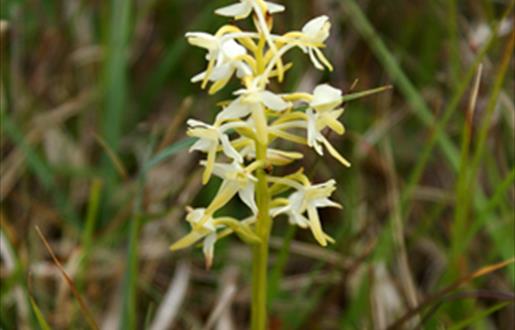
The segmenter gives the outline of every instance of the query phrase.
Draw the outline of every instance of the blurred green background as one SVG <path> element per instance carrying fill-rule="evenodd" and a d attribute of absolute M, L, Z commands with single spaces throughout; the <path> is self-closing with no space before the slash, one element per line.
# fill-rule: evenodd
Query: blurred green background
<path fill-rule="evenodd" d="M 192 117 L 209 122 L 217 112 L 216 103 L 230 97 L 236 82 L 212 98 L 188 80 L 205 67 L 204 52 L 188 45 L 183 35 L 188 31 L 214 31 L 228 20 L 213 15 L 215 9 L 234 1 L 180 0 L 0 0 L 1 209 L 0 329 L 204 329 L 246 329 L 249 318 L 250 254 L 248 248 L 232 236 L 217 243 L 214 268 L 205 271 L 200 248 L 172 254 L 167 247 L 190 229 L 183 220 L 185 206 L 205 206 L 218 188 L 216 180 L 201 190 L 199 155 L 186 152 L 191 141 L 185 138 L 186 119 Z M 295 65 L 279 90 L 309 90 L 325 81 L 349 93 L 390 84 L 393 90 L 346 104 L 343 121 L 348 130 L 344 137 L 331 137 L 331 142 L 354 164 L 346 170 L 328 156 L 320 159 L 307 148 L 301 165 L 318 182 L 334 176 L 340 186 L 334 197 L 345 209 L 321 212 L 324 227 L 338 242 L 325 250 L 318 246 L 308 231 L 289 227 L 285 218 L 276 222 L 272 233 L 269 298 L 270 329 L 411 329 L 515 329 L 514 284 L 515 223 L 513 1 L 471 0 L 316 0 L 285 0 L 286 12 L 276 16 L 275 31 L 279 33 L 300 29 L 309 18 L 329 14 L 333 25 L 326 53 L 336 68 L 333 73 L 317 72 L 301 52 L 290 54 Z M 242 205 L 237 201 L 228 205 L 228 213 L 244 216 Z M 57 258 L 51 259 L 45 240 Z"/>

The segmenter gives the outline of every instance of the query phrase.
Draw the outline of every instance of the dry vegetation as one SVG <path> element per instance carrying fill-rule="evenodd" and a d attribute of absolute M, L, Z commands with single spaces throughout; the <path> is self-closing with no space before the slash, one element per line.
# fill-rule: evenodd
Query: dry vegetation
<path fill-rule="evenodd" d="M 73 0 L 0 0 L 1 130 L 0 233 L 1 287 L 0 329 L 8 329 L 247 329 L 249 314 L 250 251 L 234 237 L 219 242 L 213 269 L 206 271 L 200 249 L 171 254 L 168 246 L 189 229 L 183 219 L 185 206 L 200 206 L 214 193 L 219 182 L 212 182 L 202 193 L 197 155 L 186 152 L 191 140 L 185 138 L 185 118 L 194 117 L 209 121 L 214 115 L 217 100 L 207 97 L 188 79 L 203 68 L 203 53 L 187 45 L 183 36 L 186 31 L 215 29 L 221 22 L 212 15 L 213 9 L 230 1 L 186 0 L 85 1 Z M 283 0 L 289 10 L 278 17 L 277 31 L 299 28 L 308 18 L 328 12 L 334 27 L 327 51 L 336 69 L 330 77 L 313 70 L 302 55 L 294 60 L 298 64 L 287 77 L 286 88 L 306 90 L 325 80 L 349 93 L 392 83 L 393 90 L 347 104 L 344 119 L 348 132 L 344 138 L 333 137 L 332 142 L 354 165 L 347 171 L 329 157 L 319 160 L 306 148 L 303 166 L 318 182 L 334 176 L 340 187 L 334 197 L 345 206 L 343 211 L 331 210 L 322 214 L 324 226 L 338 242 L 326 250 L 317 246 L 309 233 L 289 227 L 285 219 L 275 225 L 271 247 L 270 329 L 387 329 L 413 328 L 442 329 L 515 329 L 514 207 L 515 201 L 513 2 L 508 0 L 390 0 L 321 0 L 313 1 Z M 233 214 L 241 214 L 245 208 L 236 202 L 228 206 Z"/>

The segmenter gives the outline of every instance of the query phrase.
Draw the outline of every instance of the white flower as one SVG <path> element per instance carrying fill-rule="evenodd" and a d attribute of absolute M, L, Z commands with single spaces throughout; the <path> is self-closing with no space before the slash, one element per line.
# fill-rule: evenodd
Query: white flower
<path fill-rule="evenodd" d="M 260 0 L 240 0 L 240 3 L 238 3 L 221 8 L 215 11 L 217 14 L 228 17 L 233 17 L 238 20 L 246 18 L 254 11 L 259 29 L 264 35 L 268 45 L 274 54 L 278 53 L 276 45 L 274 42 L 269 29 L 266 17 L 267 13 L 273 14 L 284 11 L 285 7 L 271 2 Z M 276 58 L 274 62 L 277 64 L 277 68 L 279 81 L 282 81 L 284 72 L 284 66 L 280 58 Z"/>
<path fill-rule="evenodd" d="M 224 189 L 227 190 L 236 190 L 238 195 L 242 201 L 244 203 L 252 210 L 253 214 L 257 214 L 258 210 L 255 199 L 255 183 L 257 182 L 257 178 L 252 175 L 252 171 L 256 166 L 251 165 L 246 168 L 242 167 L 238 162 L 234 162 L 230 164 L 215 163 L 213 170 L 213 174 L 223 179 L 222 187 L 225 186 L 231 186 Z M 224 190 L 223 187 L 219 190 Z"/>
<path fill-rule="evenodd" d="M 302 29 L 302 35 L 301 42 L 306 44 L 300 47 L 304 52 L 308 54 L 312 62 L 317 69 L 322 70 L 324 69 L 324 65 L 330 70 L 332 70 L 332 66 L 318 47 L 322 47 L 329 36 L 329 32 L 331 25 L 328 17 L 324 15 L 313 19 L 306 23 Z"/>
<path fill-rule="evenodd" d="M 281 97 L 267 90 L 251 89 L 243 89 L 235 92 L 235 95 L 240 95 L 237 99 L 232 102 L 221 112 L 217 115 L 217 120 L 226 120 L 243 118 L 252 113 L 253 109 L 257 106 L 261 108 L 263 104 L 265 106 L 269 109 L 276 111 L 283 111 L 289 107 L 289 103 L 285 102 Z"/>
<path fill-rule="evenodd" d="M 211 266 L 214 254 L 214 246 L 217 239 L 217 230 L 226 227 L 221 225 L 217 225 L 211 214 L 206 213 L 206 209 L 202 208 L 192 209 L 190 208 L 186 217 L 187 222 L 189 222 L 192 228 L 192 231 L 171 246 L 171 250 L 173 251 L 185 248 L 194 244 L 199 240 L 204 239 L 203 244 L 203 252 L 205 256 L 207 269 Z"/>
<path fill-rule="evenodd" d="M 232 145 L 227 134 L 225 132 L 229 129 L 243 124 L 237 123 L 231 123 L 227 125 L 217 126 L 219 125 L 210 125 L 194 119 L 191 119 L 187 122 L 190 127 L 188 131 L 188 135 L 199 139 L 191 146 L 190 151 L 199 151 L 207 153 L 206 169 L 203 178 L 203 182 L 207 183 L 211 175 L 219 146 L 221 145 L 223 153 L 228 157 L 233 159 L 241 163 L 243 162 L 243 158 Z"/>
<path fill-rule="evenodd" d="M 308 146 L 312 147 L 319 155 L 323 155 L 323 145 L 327 148 L 330 154 L 345 166 L 350 166 L 350 163 L 344 158 L 338 152 L 321 132 L 328 127 L 341 136 L 345 131 L 344 127 L 338 120 L 344 110 L 335 108 L 342 104 L 342 95 L 341 91 L 326 84 L 317 86 L 314 92 L 312 101 L 310 103 L 310 108 L 306 110 L 307 120 L 307 140 Z"/>
<path fill-rule="evenodd" d="M 224 237 L 235 231 L 243 240 L 252 244 L 260 241 L 259 237 L 257 237 L 251 229 L 250 225 L 255 222 L 255 216 L 239 221 L 230 217 L 223 217 L 213 218 L 212 213 L 209 209 L 201 208 L 193 209 L 189 207 L 187 209 L 188 213 L 186 219 L 192 228 L 190 232 L 185 236 L 171 245 L 170 250 L 175 251 L 188 247 L 203 239 L 203 251 L 206 262 L 206 269 L 211 267 L 214 255 L 214 248 L 216 241 L 220 238 Z"/>
<path fill-rule="evenodd" d="M 240 3 L 233 4 L 216 10 L 215 13 L 219 15 L 229 17 L 233 17 L 238 20 L 243 19 L 249 16 L 254 8 L 260 8 L 260 1 L 256 0 L 240 0 Z M 265 4 L 269 13 L 273 14 L 284 11 L 285 7 L 268 1 L 264 1 Z"/>
<path fill-rule="evenodd" d="M 207 81 L 211 81 L 217 83 L 216 90 L 224 87 L 236 72 L 238 78 L 252 75 L 252 70 L 246 63 L 241 60 L 242 56 L 247 54 L 247 50 L 233 39 L 226 39 L 222 36 L 214 36 L 207 33 L 199 32 L 186 33 L 186 36 L 191 44 L 208 50 L 206 58 L 209 62 L 207 70 L 203 71 L 192 78 L 192 82 L 198 82 L 202 81 L 204 88 Z"/>
<path fill-rule="evenodd" d="M 286 179 L 278 181 L 297 189 L 290 195 L 285 206 L 279 207 L 271 210 L 272 217 L 275 217 L 281 214 L 286 214 L 289 218 L 289 222 L 302 228 L 310 228 L 315 238 L 322 246 L 326 246 L 328 241 L 332 243 L 333 239 L 323 232 L 320 222 L 317 209 L 327 207 L 333 207 L 342 208 L 339 204 L 332 201 L 328 198 L 335 189 L 335 180 L 330 180 L 324 183 L 312 185 L 308 182 L 301 184 L 292 180 Z M 307 217 L 304 215 L 307 211 Z"/>
<path fill-rule="evenodd" d="M 278 111 L 282 111 L 288 108 L 291 105 L 285 101 L 279 96 L 269 91 L 255 88 L 238 90 L 235 94 L 240 96 L 221 112 L 218 114 L 217 119 L 221 121 L 235 119 L 239 119 L 247 116 L 251 113 L 256 132 L 257 138 L 261 143 L 266 144 L 268 140 L 268 125 L 265 111 L 265 107 L 271 110 Z"/>

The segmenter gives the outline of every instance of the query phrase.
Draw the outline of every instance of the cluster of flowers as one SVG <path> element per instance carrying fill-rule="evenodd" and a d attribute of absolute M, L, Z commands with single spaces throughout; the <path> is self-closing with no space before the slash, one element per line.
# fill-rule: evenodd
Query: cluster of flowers
<path fill-rule="evenodd" d="M 185 248 L 203 240 L 203 249 L 208 267 L 212 261 L 215 241 L 234 232 L 248 243 L 259 242 L 260 238 L 255 231 L 255 222 L 259 212 L 256 202 L 256 171 L 260 169 L 286 165 L 303 157 L 301 153 L 277 149 L 277 140 L 283 140 L 311 147 L 321 156 L 326 151 L 345 166 L 350 165 L 329 142 L 323 133 L 327 128 L 342 136 L 345 127 L 337 120 L 342 114 L 342 91 L 325 84 L 317 86 L 312 93 L 274 93 L 266 88 L 272 79 L 282 81 L 285 73 L 293 64 L 283 62 L 283 56 L 290 50 L 297 48 L 307 54 L 315 67 L 320 70 L 333 68 L 322 52 L 329 34 L 330 24 L 328 16 L 320 16 L 309 21 L 301 30 L 279 35 L 271 33 L 273 23 L 271 15 L 283 11 L 284 6 L 261 0 L 241 0 L 240 2 L 217 10 L 217 14 L 239 20 L 252 16 L 256 32 L 243 31 L 231 24 L 222 26 L 214 35 L 201 32 L 186 33 L 186 37 L 191 44 L 206 49 L 207 69 L 193 78 L 192 82 L 198 82 L 212 94 L 222 89 L 235 76 L 241 81 L 243 88 L 234 92 L 235 99 L 224 103 L 213 124 L 209 124 L 193 119 L 188 120 L 188 134 L 198 139 L 190 149 L 208 154 L 201 163 L 205 168 L 203 175 L 203 184 L 207 183 L 214 174 L 223 180 L 216 196 L 206 208 L 188 209 L 187 220 L 192 228 L 190 233 L 172 245 L 172 251 Z M 310 229 L 318 242 L 323 246 L 333 241 L 322 229 L 317 208 L 341 206 L 328 198 L 335 189 L 335 180 L 313 185 L 300 169 L 293 174 L 279 177 L 271 174 L 265 175 L 270 196 L 270 217 L 275 218 L 281 215 L 287 215 L 291 224 Z M 216 217 L 215 213 L 237 195 L 253 214 L 246 219 L 240 220 L 230 217 Z M 257 155 L 257 144 L 266 146 L 266 156 L 262 160 Z"/>

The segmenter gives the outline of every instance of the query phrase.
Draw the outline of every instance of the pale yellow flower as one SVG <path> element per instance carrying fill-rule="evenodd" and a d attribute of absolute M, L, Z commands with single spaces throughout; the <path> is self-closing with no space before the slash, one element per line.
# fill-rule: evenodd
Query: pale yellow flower
<path fill-rule="evenodd" d="M 224 154 L 228 157 L 240 163 L 243 163 L 243 158 L 232 145 L 226 132 L 231 129 L 241 126 L 245 126 L 245 123 L 230 123 L 223 125 L 210 125 L 197 120 L 191 119 L 187 121 L 190 128 L 188 131 L 188 135 L 199 139 L 190 147 L 190 151 L 199 151 L 207 153 L 206 168 L 203 178 L 203 182 L 207 183 L 211 175 L 216 158 L 216 155 L 220 146 Z"/>
<path fill-rule="evenodd" d="M 311 185 L 305 177 L 305 183 L 301 183 L 288 179 L 277 179 L 275 181 L 295 189 L 296 191 L 289 196 L 284 202 L 285 205 L 271 210 L 272 217 L 275 217 L 281 214 L 286 214 L 291 224 L 300 226 L 302 228 L 310 228 L 315 238 L 322 246 L 326 246 L 328 242 L 334 242 L 333 239 L 323 232 L 317 208 L 334 207 L 341 208 L 340 204 L 333 202 L 329 198 L 336 188 L 335 186 L 336 182 L 332 180 L 319 184 Z"/>

